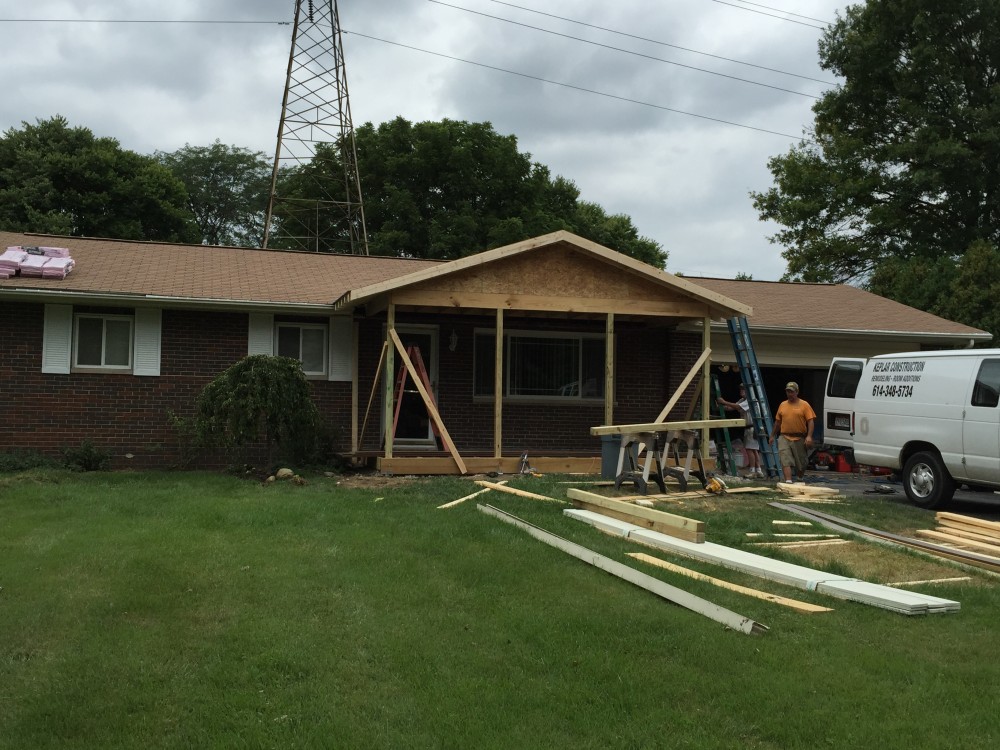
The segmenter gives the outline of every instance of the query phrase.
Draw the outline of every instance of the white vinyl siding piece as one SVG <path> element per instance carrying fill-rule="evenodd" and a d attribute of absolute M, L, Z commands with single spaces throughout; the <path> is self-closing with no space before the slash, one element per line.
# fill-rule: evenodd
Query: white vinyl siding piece
<path fill-rule="evenodd" d="M 42 361 L 42 373 L 69 374 L 71 370 L 73 318 L 73 309 L 71 305 L 46 304 L 44 310 L 43 344 Z"/>
<path fill-rule="evenodd" d="M 329 352 L 328 381 L 352 381 L 354 368 L 353 343 L 353 319 L 348 316 L 334 316 L 329 319 Z"/>
<path fill-rule="evenodd" d="M 136 308 L 135 313 L 135 332 L 133 374 L 137 376 L 159 376 L 161 363 L 161 346 L 162 310 L 158 308 Z"/>
<path fill-rule="evenodd" d="M 248 338 L 248 355 L 274 355 L 274 315 L 265 313 L 259 314 L 253 312 L 249 315 Z"/>

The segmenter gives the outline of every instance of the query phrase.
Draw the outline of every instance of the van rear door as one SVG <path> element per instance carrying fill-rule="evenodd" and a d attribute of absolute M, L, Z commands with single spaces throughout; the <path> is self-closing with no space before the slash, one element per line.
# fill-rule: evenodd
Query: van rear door
<path fill-rule="evenodd" d="M 963 457 L 965 477 L 972 481 L 980 481 L 992 484 L 1000 484 L 1000 358 L 983 358 L 974 371 L 969 395 L 963 409 Z"/>
<path fill-rule="evenodd" d="M 853 447 L 855 398 L 858 385 L 867 360 L 854 358 L 833 358 L 828 375 L 824 403 L 824 443 L 837 446 Z"/>

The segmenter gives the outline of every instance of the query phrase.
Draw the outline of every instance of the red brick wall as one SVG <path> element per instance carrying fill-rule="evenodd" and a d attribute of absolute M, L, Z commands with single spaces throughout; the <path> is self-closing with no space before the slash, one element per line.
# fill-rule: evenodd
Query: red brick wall
<path fill-rule="evenodd" d="M 63 375 L 41 373 L 44 308 L 42 304 L 0 303 L 0 446 L 0 451 L 31 449 L 58 456 L 64 448 L 78 447 L 85 438 L 112 454 L 115 468 L 177 465 L 181 459 L 180 441 L 167 416 L 170 410 L 182 417 L 191 417 L 198 394 L 211 379 L 247 354 L 248 315 L 241 313 L 163 310 L 160 377 L 82 373 Z M 350 442 L 350 383 L 316 381 L 312 383 L 318 406 L 329 420 L 344 421 L 338 432 L 338 448 Z M 219 466 L 226 459 L 215 452 L 195 461 L 194 465 Z"/>

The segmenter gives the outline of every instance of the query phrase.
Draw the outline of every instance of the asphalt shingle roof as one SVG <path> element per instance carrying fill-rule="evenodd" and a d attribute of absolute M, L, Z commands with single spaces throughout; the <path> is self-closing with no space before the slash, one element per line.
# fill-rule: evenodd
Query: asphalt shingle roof
<path fill-rule="evenodd" d="M 19 245 L 68 247 L 76 265 L 65 279 L 12 278 L 0 281 L 0 288 L 35 288 L 70 292 L 171 297 L 203 300 L 330 305 L 348 290 L 395 278 L 440 263 L 433 261 L 371 256 L 348 256 L 228 247 L 155 243 L 0 232 L 0 250 Z"/>
<path fill-rule="evenodd" d="M 752 327 L 796 328 L 835 331 L 856 331 L 971 335 L 985 333 L 979 329 L 945 319 L 846 284 L 790 283 L 785 282 L 721 279 L 687 276 L 688 281 L 753 306 L 753 315 L 748 319 Z"/>

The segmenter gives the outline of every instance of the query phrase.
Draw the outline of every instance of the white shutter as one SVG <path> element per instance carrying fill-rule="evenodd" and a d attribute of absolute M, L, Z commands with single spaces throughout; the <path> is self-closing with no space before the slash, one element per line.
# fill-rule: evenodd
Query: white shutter
<path fill-rule="evenodd" d="M 351 381 L 353 377 L 354 362 L 353 349 L 353 319 L 349 316 L 334 316 L 329 319 L 329 369 L 328 381 Z"/>
<path fill-rule="evenodd" d="M 274 355 L 273 337 L 274 333 L 274 318 L 272 314 L 260 314 L 250 313 L 249 318 L 248 341 L 248 355 Z"/>
<path fill-rule="evenodd" d="M 42 373 L 66 374 L 70 373 L 72 349 L 73 309 L 71 305 L 46 304 L 44 310 L 42 365 Z"/>
<path fill-rule="evenodd" d="M 161 348 L 161 332 L 162 310 L 158 308 L 137 308 L 135 312 L 134 331 L 134 351 L 133 374 L 137 376 L 160 376 Z"/>

